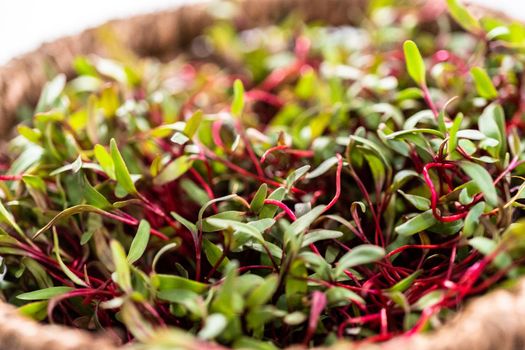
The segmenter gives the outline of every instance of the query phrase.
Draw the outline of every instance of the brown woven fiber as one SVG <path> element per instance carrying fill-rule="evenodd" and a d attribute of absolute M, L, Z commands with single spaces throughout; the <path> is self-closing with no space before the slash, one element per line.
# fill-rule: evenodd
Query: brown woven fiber
<path fill-rule="evenodd" d="M 500 290 L 474 300 L 457 316 L 438 330 L 427 335 L 418 335 L 408 338 L 397 338 L 382 345 L 358 347 L 361 349 L 410 350 L 446 350 L 451 349 L 496 350 L 525 349 L 525 279 L 512 290 Z M 6 136 L 12 127 L 16 110 L 22 105 L 35 103 L 43 85 L 48 79 L 46 71 L 63 72 L 71 76 L 71 62 L 76 55 L 105 54 L 97 27 L 73 36 L 42 45 L 38 50 L 19 57 L 0 68 L 0 136 Z M 141 56 L 170 57 L 183 50 L 213 20 L 205 4 L 197 4 L 166 11 L 106 23 L 123 44 Z M 62 350 L 85 349 L 108 350 L 117 348 L 110 340 L 81 331 L 54 325 L 42 325 L 20 316 L 14 307 L 0 301 L 0 350 Z M 240 14 L 236 22 L 239 29 L 254 27 L 275 22 L 289 14 L 292 10 L 300 12 L 306 20 L 321 20 L 332 25 L 349 24 L 358 25 L 365 11 L 367 0 L 240 0 Z M 440 0 L 429 0 L 434 15 L 442 8 Z M 335 349 L 354 349 L 353 344 L 341 343 Z M 194 348 L 206 349 L 202 344 Z"/>

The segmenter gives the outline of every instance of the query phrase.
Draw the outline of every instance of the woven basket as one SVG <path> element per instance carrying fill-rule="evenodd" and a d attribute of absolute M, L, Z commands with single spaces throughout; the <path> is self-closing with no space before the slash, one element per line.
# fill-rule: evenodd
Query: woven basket
<path fill-rule="evenodd" d="M 500 350 L 525 349 L 525 279 L 511 291 L 500 290 L 471 301 L 461 313 L 438 330 L 427 335 L 417 335 L 409 338 L 399 337 L 381 345 L 362 346 L 358 348 L 438 350 L 453 349 Z M 34 104 L 47 77 L 44 72 L 50 68 L 72 75 L 71 62 L 75 56 L 93 53 L 104 54 L 103 46 L 99 39 L 99 28 L 93 28 L 75 36 L 67 37 L 42 45 L 38 50 L 17 58 L 0 68 L 0 136 L 6 136 L 11 130 L 17 108 L 25 104 Z M 161 12 L 110 22 L 104 26 L 110 27 L 122 43 L 141 56 L 172 57 L 186 47 L 212 20 L 205 4 L 198 4 Z M 19 315 L 14 307 L 0 302 L 0 350 L 62 350 L 85 349 L 109 350 L 118 348 L 108 339 L 82 331 L 54 325 L 42 325 Z M 234 22 L 239 29 L 254 27 L 279 21 L 293 10 L 302 14 L 306 20 L 319 20 L 332 25 L 350 24 L 359 25 L 365 11 L 367 0 L 240 0 L 240 16 Z M 418 16 L 431 20 L 444 8 L 441 0 L 429 0 L 424 9 L 419 9 Z M 340 349 L 353 349 L 353 345 L 343 342 L 333 348 Z M 202 344 L 193 348 L 212 349 L 210 345 Z M 477 7 L 476 12 L 488 12 Z"/>

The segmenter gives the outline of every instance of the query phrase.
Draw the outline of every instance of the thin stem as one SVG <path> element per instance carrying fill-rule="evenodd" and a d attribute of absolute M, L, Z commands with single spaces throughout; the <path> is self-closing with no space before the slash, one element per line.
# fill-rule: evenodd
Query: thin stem
<path fill-rule="evenodd" d="M 264 202 L 264 204 L 273 205 L 278 207 L 282 209 L 288 216 L 292 221 L 295 221 L 297 219 L 295 215 L 291 209 L 285 204 L 280 201 L 279 201 L 272 199 L 265 199 Z"/>
<path fill-rule="evenodd" d="M 340 154 L 336 154 L 336 159 L 337 157 L 338 163 L 336 173 L 336 190 L 335 194 L 333 198 L 328 204 L 325 208 L 324 211 L 325 212 L 327 211 L 335 205 L 339 199 L 341 192 L 341 176 L 343 164 L 343 159 L 341 155 Z"/>
<path fill-rule="evenodd" d="M 430 92 L 426 84 L 422 84 L 421 88 L 423 92 L 423 96 L 426 103 L 428 105 L 432 112 L 435 118 L 437 119 L 439 115 L 439 113 L 431 97 Z"/>

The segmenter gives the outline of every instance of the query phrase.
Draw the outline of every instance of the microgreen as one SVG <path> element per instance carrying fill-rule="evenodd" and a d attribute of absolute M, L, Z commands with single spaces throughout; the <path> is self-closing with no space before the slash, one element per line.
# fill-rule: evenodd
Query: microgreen
<path fill-rule="evenodd" d="M 514 222 L 520 217 L 524 199 L 522 69 L 525 44 L 522 25 L 478 20 L 457 0 L 448 1 L 450 17 L 440 15 L 440 32 L 390 2 L 373 2 L 363 28 L 313 26 L 293 16 L 282 24 L 237 33 L 231 20 L 217 20 L 191 45 L 188 54 L 165 64 L 121 51 L 116 60 L 92 56 L 75 59 L 77 76 L 70 81 L 60 74 L 46 85 L 31 120 L 25 119 L 0 159 L 0 253 L 2 265 L 1 297 L 18 306 L 21 313 L 37 320 L 108 332 L 146 348 L 207 347 L 202 342 L 215 342 L 229 347 L 271 349 L 296 345 L 328 346 L 338 339 L 374 342 L 433 329 L 463 305 L 467 298 L 515 281 L 523 272 L 523 221 Z M 469 33 L 463 32 L 450 21 L 455 21 Z"/>

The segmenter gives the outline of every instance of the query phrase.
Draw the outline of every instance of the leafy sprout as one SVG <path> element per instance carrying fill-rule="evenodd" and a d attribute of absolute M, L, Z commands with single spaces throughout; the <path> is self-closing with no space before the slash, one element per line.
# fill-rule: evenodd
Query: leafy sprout
<path fill-rule="evenodd" d="M 487 291 L 503 282 L 510 284 L 523 274 L 522 214 L 524 191 L 522 74 L 525 28 L 493 18 L 476 19 L 458 1 L 448 1 L 450 16 L 469 33 L 453 30 L 448 16 L 441 15 L 439 34 L 404 8 L 373 1 L 363 28 L 333 27 L 303 23 L 294 15 L 281 24 L 237 32 L 230 21 L 220 18 L 192 43 L 190 52 L 167 63 L 138 58 L 124 50 L 115 59 L 82 56 L 74 61 L 78 75 L 68 82 L 61 74 L 46 85 L 32 117 L 24 120 L 1 158 L 0 253 L 5 270 L 0 288 L 3 298 L 20 307 L 20 312 L 41 321 L 112 332 L 142 348 L 189 346 L 216 342 L 230 347 L 271 349 L 299 344 L 310 346 L 330 345 L 338 339 L 383 341 L 401 334 L 413 334 L 434 327 L 470 297 Z"/>

